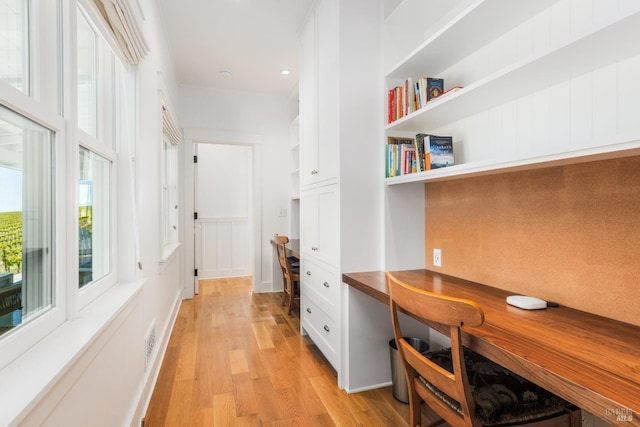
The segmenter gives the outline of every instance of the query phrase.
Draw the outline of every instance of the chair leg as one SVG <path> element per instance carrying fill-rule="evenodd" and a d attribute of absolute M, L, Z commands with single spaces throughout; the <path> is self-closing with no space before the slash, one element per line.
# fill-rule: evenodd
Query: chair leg
<path fill-rule="evenodd" d="M 289 283 L 290 287 L 289 288 L 289 298 L 288 315 L 291 315 L 292 311 L 293 302 L 294 298 L 294 283 L 292 279 Z"/>
<path fill-rule="evenodd" d="M 282 293 L 281 306 L 285 305 L 287 292 L 287 282 L 283 277 L 283 289 Z"/>
<path fill-rule="evenodd" d="M 418 394 L 410 387 L 409 388 L 410 412 L 410 420 L 411 426 L 418 426 L 418 427 L 422 425 L 422 414 L 421 407 L 422 401 Z"/>

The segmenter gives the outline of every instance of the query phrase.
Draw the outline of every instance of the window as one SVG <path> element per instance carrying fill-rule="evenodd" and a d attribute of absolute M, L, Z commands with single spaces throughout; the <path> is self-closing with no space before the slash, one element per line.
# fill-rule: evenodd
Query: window
<path fill-rule="evenodd" d="M 79 161 L 79 174 L 80 178 L 78 194 L 79 204 L 79 287 L 81 288 L 90 283 L 99 280 L 107 275 L 110 271 L 110 255 L 111 241 L 110 237 L 111 211 L 111 163 L 112 162 L 80 146 Z"/>
<path fill-rule="evenodd" d="M 78 287 L 82 290 L 79 306 L 85 305 L 116 281 L 115 266 L 113 251 L 113 237 L 115 233 L 115 224 L 113 220 L 113 173 L 116 156 L 116 113 L 115 109 L 119 100 L 116 89 L 120 82 L 118 77 L 122 67 L 102 35 L 98 32 L 82 9 L 77 8 L 78 31 L 77 36 L 77 121 L 79 140 L 78 175 Z"/>
<path fill-rule="evenodd" d="M 26 94 L 30 93 L 29 64 L 29 2 L 25 0 L 0 0 L 0 78 L 5 80 L 10 84 Z"/>
<path fill-rule="evenodd" d="M 53 305 L 54 250 L 53 243 L 54 230 L 53 225 L 54 209 L 52 197 L 54 186 L 53 163 L 53 132 L 4 107 L 0 107 L 0 180 L 3 190 L 0 196 L 0 334 L 4 334 L 20 324 L 41 314 Z"/>
<path fill-rule="evenodd" d="M 130 150 L 133 145 L 133 121 L 127 122 L 129 111 L 134 111 L 135 79 L 111 48 L 115 45 L 100 13 L 90 2 L 70 3 L 59 0 L 0 0 L 0 183 L 2 187 L 0 194 L 0 370 L 93 301 L 118 281 L 118 272 L 115 248 L 118 176 L 122 168 L 117 161 L 120 142 Z M 63 62 L 62 47 L 64 43 L 66 58 L 77 57 L 75 73 L 62 73 L 63 67 L 71 62 Z M 78 32 L 70 37 L 62 37 L 62 22 Z"/>
<path fill-rule="evenodd" d="M 162 204 L 161 208 L 162 222 L 162 252 L 161 259 L 165 260 L 175 248 L 179 238 L 179 229 L 178 225 L 179 217 L 178 203 L 179 197 L 178 191 L 179 149 L 182 138 L 182 134 L 169 107 L 168 99 L 163 96 L 167 92 L 165 83 L 162 77 L 160 83 L 161 102 L 162 142 L 161 174 L 162 184 Z"/>
<path fill-rule="evenodd" d="M 26 0 L 0 0 L 0 79 L 24 94 L 36 99 L 52 111 L 58 113 L 62 112 L 60 93 L 60 70 L 58 63 L 60 50 L 58 33 L 59 14 L 60 10 L 58 1 L 50 0 L 46 1 Z"/>
<path fill-rule="evenodd" d="M 163 139 L 163 152 L 164 162 L 162 170 L 162 200 L 163 206 L 162 210 L 163 214 L 163 247 L 178 242 L 178 194 L 177 190 L 178 186 L 177 178 L 178 162 L 178 146 L 170 143 L 165 136 Z"/>
<path fill-rule="evenodd" d="M 77 26 L 77 60 L 78 64 L 77 85 L 78 128 L 95 137 L 97 136 L 97 122 L 98 110 L 97 106 L 98 88 L 98 39 L 96 34 L 91 27 L 82 13 L 78 13 Z"/>
<path fill-rule="evenodd" d="M 0 369 L 63 322 L 66 316 L 67 302 L 64 285 L 67 281 L 64 259 L 64 249 L 68 242 L 63 232 L 70 221 L 65 215 L 66 185 L 70 183 L 64 173 L 69 160 L 65 157 L 65 121 L 62 116 L 60 39 L 59 34 L 60 2 L 55 0 L 45 2 L 29 0 L 0 0 L 0 185 L 0 292 Z"/>

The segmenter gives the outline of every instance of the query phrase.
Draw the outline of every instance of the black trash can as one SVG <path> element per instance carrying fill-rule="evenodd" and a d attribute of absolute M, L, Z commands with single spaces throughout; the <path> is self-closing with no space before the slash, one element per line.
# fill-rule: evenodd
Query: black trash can
<path fill-rule="evenodd" d="M 393 397 L 404 403 L 409 403 L 408 388 L 403 362 L 396 344 L 395 339 L 391 339 L 389 342 L 391 365 L 393 392 Z M 403 337 L 414 349 L 421 353 L 427 352 L 429 349 L 429 343 L 417 338 Z"/>

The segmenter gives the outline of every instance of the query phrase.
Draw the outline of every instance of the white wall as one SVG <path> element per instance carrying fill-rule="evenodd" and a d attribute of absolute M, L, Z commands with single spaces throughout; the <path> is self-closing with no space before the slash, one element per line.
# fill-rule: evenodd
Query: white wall
<path fill-rule="evenodd" d="M 262 189 L 260 204 L 260 214 L 261 218 L 259 242 L 255 242 L 261 249 L 260 261 L 262 283 L 255 283 L 255 291 L 260 292 L 273 291 L 272 274 L 272 250 L 270 241 L 275 233 L 286 234 L 288 229 L 288 217 L 278 217 L 279 210 L 289 208 L 289 113 L 290 104 L 288 97 L 254 93 L 188 86 L 181 86 L 179 100 L 180 122 L 187 132 L 196 129 L 201 130 L 200 134 L 206 134 L 208 130 L 235 135 L 256 135 L 259 146 L 260 164 L 257 168 L 260 174 L 257 179 Z M 191 259 L 185 259 L 185 266 L 193 265 Z M 208 142 L 205 140 L 197 140 L 194 142 Z"/>

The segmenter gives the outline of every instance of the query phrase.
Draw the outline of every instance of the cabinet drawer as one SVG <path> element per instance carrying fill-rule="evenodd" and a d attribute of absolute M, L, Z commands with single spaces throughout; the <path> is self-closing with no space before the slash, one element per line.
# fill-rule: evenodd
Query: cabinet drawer
<path fill-rule="evenodd" d="M 302 326 L 323 354 L 336 370 L 338 370 L 338 358 L 339 330 L 335 318 L 329 315 L 318 306 L 312 298 L 304 298 L 303 296 L 301 307 Z"/>
<path fill-rule="evenodd" d="M 335 270 L 324 267 L 304 257 L 302 261 L 301 278 L 303 293 L 309 290 L 316 293 L 319 299 L 318 303 L 325 305 L 328 311 L 334 313 L 339 308 L 340 288 L 339 274 Z"/>

